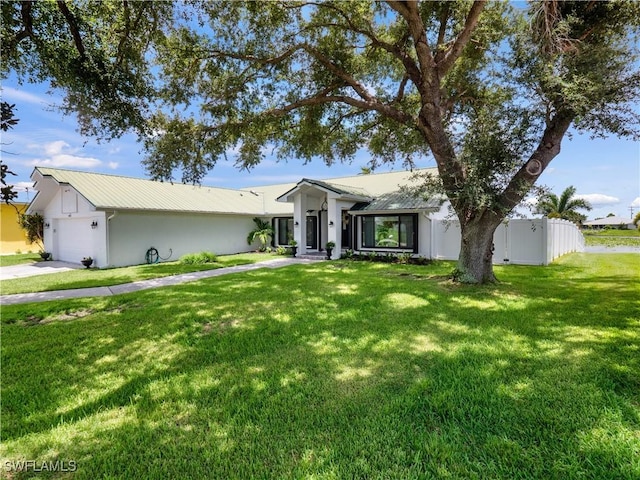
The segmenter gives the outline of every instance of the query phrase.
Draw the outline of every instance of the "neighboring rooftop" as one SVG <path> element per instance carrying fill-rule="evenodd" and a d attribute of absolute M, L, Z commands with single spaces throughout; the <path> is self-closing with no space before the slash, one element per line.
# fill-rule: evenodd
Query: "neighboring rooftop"
<path fill-rule="evenodd" d="M 583 226 L 609 226 L 630 225 L 634 223 L 632 219 L 616 216 L 610 216 L 603 218 L 590 221 L 583 222 Z"/>

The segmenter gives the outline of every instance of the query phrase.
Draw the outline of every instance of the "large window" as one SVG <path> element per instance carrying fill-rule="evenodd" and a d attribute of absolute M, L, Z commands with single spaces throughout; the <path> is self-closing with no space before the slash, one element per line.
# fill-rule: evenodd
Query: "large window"
<path fill-rule="evenodd" d="M 362 216 L 362 248 L 408 249 L 415 250 L 416 245 L 417 221 L 417 216 L 414 214 L 410 215 L 388 215 L 366 216 Z"/>
<path fill-rule="evenodd" d="M 290 217 L 279 217 L 275 219 L 275 225 L 276 231 L 275 233 L 276 245 L 290 245 L 292 240 L 294 239 L 294 219 Z M 316 249 L 317 247 L 317 217 L 313 216 L 306 216 L 307 244 L 307 248 Z"/>
<path fill-rule="evenodd" d="M 293 237 L 293 218 L 284 218 L 280 217 L 282 218 L 277 218 L 277 223 L 276 227 L 277 231 L 277 245 L 289 245 Z"/>

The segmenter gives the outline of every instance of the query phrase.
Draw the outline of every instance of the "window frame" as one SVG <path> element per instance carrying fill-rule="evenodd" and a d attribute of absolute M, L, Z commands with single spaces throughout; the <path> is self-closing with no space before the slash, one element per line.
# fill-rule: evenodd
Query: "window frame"
<path fill-rule="evenodd" d="M 358 225 L 359 230 L 358 243 L 359 250 L 368 251 L 384 251 L 407 252 L 417 253 L 419 244 L 418 233 L 419 222 L 417 213 L 390 213 L 386 214 L 375 213 L 377 214 L 358 215 L 359 220 Z M 399 246 L 365 245 L 366 239 L 365 223 L 367 219 L 379 219 L 395 219 L 398 225 L 396 233 L 398 240 L 402 236 L 401 232 L 402 226 L 408 224 L 401 219 L 411 218 L 412 238 L 412 246 Z"/>
<path fill-rule="evenodd" d="M 275 217 L 274 219 L 275 229 L 274 242 L 274 246 L 290 246 L 289 242 L 285 243 L 280 243 L 280 237 L 281 233 L 280 224 L 282 220 L 285 223 L 287 227 L 285 231 L 285 238 L 293 238 L 294 232 L 294 223 L 293 217 Z M 291 231 L 288 227 L 291 221 Z"/>

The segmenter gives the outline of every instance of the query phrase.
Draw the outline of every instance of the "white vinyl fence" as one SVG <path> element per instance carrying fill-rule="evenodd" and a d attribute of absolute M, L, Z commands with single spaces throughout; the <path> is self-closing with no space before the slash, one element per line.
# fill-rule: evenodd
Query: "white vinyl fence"
<path fill-rule="evenodd" d="M 567 253 L 584 251 L 584 238 L 578 227 L 574 223 L 564 220 L 544 218 L 540 219 L 513 219 L 500 225 L 494 235 L 494 251 L 493 264 L 547 265 L 557 258 Z M 450 260 L 458 260 L 460 245 L 460 229 L 458 221 L 432 220 L 432 257 L 437 259 Z"/>

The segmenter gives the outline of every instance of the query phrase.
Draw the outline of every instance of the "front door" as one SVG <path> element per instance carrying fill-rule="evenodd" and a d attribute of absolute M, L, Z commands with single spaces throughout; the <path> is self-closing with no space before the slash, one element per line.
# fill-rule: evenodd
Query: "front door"
<path fill-rule="evenodd" d="M 315 250 L 318 248 L 317 233 L 317 227 L 318 223 L 317 221 L 317 217 L 313 216 L 306 216 L 306 228 L 307 244 L 307 248 Z"/>
<path fill-rule="evenodd" d="M 347 249 L 352 249 L 352 223 L 353 217 L 347 213 L 346 210 L 342 212 L 342 229 L 341 242 L 342 248 Z"/>

